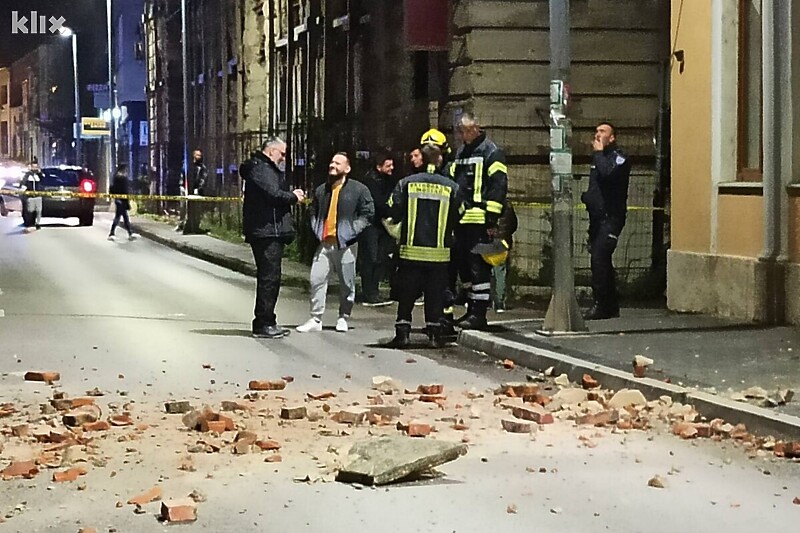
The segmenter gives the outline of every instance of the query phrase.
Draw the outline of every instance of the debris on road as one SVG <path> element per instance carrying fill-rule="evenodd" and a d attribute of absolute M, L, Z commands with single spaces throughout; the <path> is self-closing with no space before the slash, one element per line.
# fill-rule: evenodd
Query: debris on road
<path fill-rule="evenodd" d="M 250 381 L 248 385 L 248 390 L 261 391 L 269 391 L 284 390 L 287 384 L 286 380 L 281 379 L 277 381 L 255 380 Z"/>
<path fill-rule="evenodd" d="M 651 478 L 648 482 L 648 486 L 653 488 L 657 488 L 661 489 L 665 488 L 665 484 L 663 479 L 660 476 L 656 475 L 655 476 Z"/>
<path fill-rule="evenodd" d="M 29 371 L 25 373 L 24 377 L 24 381 L 44 382 L 48 384 L 51 384 L 56 381 L 60 381 L 60 373 L 58 372 L 46 371 L 48 372 L 34 371 Z"/>
<path fill-rule="evenodd" d="M 650 358 L 645 357 L 641 355 L 636 355 L 634 358 L 632 363 L 633 367 L 633 373 L 636 378 L 644 378 L 646 373 L 647 367 L 653 364 L 654 360 Z"/>
<path fill-rule="evenodd" d="M 189 401 L 170 401 L 165 403 L 165 409 L 168 414 L 184 414 L 190 412 L 192 408 Z"/>
<path fill-rule="evenodd" d="M 405 437 L 384 436 L 360 441 L 353 445 L 348 456 L 349 463 L 339 470 L 335 480 L 347 483 L 359 483 L 365 485 L 383 485 L 402 480 L 416 474 L 424 473 L 438 466 L 454 460 L 467 453 L 467 445 L 424 439 L 413 439 Z"/>
<path fill-rule="evenodd" d="M 161 519 L 165 521 L 173 523 L 192 522 L 197 520 L 196 505 L 195 499 L 186 498 L 166 500 L 161 503 Z"/>
<path fill-rule="evenodd" d="M 127 502 L 130 505 L 144 505 L 151 502 L 156 501 L 161 499 L 162 495 L 162 491 L 160 487 L 156 486 L 144 493 L 138 495 L 129 499 Z"/>

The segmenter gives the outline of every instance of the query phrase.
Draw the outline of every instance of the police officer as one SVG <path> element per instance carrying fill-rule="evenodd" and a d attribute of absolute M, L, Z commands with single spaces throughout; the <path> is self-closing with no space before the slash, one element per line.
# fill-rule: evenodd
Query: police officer
<path fill-rule="evenodd" d="M 444 288 L 447 283 L 448 269 L 452 240 L 452 230 L 463 210 L 458 200 L 458 185 L 446 177 L 427 171 L 409 176 L 399 182 L 389 201 L 389 213 L 392 220 L 401 224 L 400 257 L 398 272 L 399 297 L 395 336 L 386 346 L 394 348 L 408 347 L 414 303 L 421 293 L 424 297 L 424 309 L 427 332 L 431 348 L 445 345 L 441 333 Z M 441 166 L 442 155 L 439 146 L 429 143 L 421 147 L 424 165 Z"/>
<path fill-rule="evenodd" d="M 625 153 L 617 146 L 614 126 L 606 121 L 597 125 L 592 145 L 593 153 L 588 190 L 581 197 L 589 214 L 589 243 L 591 258 L 592 286 L 594 305 L 585 313 L 584 318 L 588 320 L 606 319 L 619 316 L 619 304 L 612 258 L 626 221 L 628 188 L 630 171 L 630 163 Z"/>
<path fill-rule="evenodd" d="M 473 250 L 476 245 L 491 241 L 497 230 L 497 223 L 506 202 L 507 192 L 507 167 L 503 151 L 485 135 L 475 117 L 470 113 L 463 113 L 457 127 L 465 144 L 457 152 L 450 173 L 459 186 L 460 192 L 466 211 L 455 231 L 456 251 L 460 277 L 467 292 L 467 314 L 457 322 L 462 329 L 486 329 L 486 313 L 490 303 L 491 267 Z"/>

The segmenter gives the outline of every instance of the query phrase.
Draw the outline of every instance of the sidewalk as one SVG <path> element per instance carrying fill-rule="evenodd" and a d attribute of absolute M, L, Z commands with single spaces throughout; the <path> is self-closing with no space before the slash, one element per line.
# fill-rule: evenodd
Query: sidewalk
<path fill-rule="evenodd" d="M 577 334 L 550 336 L 539 333 L 543 320 L 526 320 L 494 324 L 489 332 L 462 332 L 458 340 L 461 345 L 502 359 L 509 358 L 522 365 L 542 371 L 553 365 L 556 373 L 567 373 L 571 380 L 580 382 L 583 373 L 589 373 L 604 386 L 612 388 L 637 387 L 650 399 L 666 394 L 678 401 L 694 403 L 703 416 L 725 418 L 731 422 L 743 422 L 753 429 L 768 433 L 800 436 L 800 329 L 789 327 L 767 327 L 702 315 L 678 314 L 656 309 L 623 309 L 621 318 L 587 322 L 588 332 Z M 771 398 L 781 389 L 793 390 L 798 395 L 783 406 L 765 407 L 765 398 L 744 398 L 754 392 L 753 387 L 764 389 Z M 655 360 L 644 379 L 636 379 L 632 373 L 632 360 L 636 354 Z"/>
<path fill-rule="evenodd" d="M 636 387 L 651 399 L 667 394 L 677 401 L 693 404 L 706 418 L 721 417 L 732 423 L 744 422 L 751 431 L 800 439 L 800 329 L 788 327 L 767 327 L 702 315 L 675 314 L 662 309 L 623 309 L 621 318 L 587 322 L 589 332 L 559 336 L 548 336 L 537 333 L 542 324 L 541 318 L 527 318 L 539 313 L 517 310 L 502 316 L 505 320 L 494 323 L 488 332 L 465 331 L 459 335 L 459 345 L 486 353 L 498 359 L 511 359 L 522 366 L 541 371 L 553 366 L 556 374 L 566 373 L 572 381 L 580 382 L 584 373 L 590 374 L 605 387 L 615 389 Z M 185 235 L 175 231 L 172 225 L 140 217 L 131 217 L 135 229 L 145 237 L 192 256 L 250 276 L 255 276 L 255 266 L 249 246 L 226 242 L 207 235 Z M 283 285 L 308 289 L 309 267 L 285 259 L 283 263 Z M 744 398 L 745 390 L 758 386 L 772 397 L 780 389 L 793 391 L 798 395 L 784 406 L 764 407 L 764 398 Z M 654 360 L 645 378 L 633 377 L 631 361 L 635 355 L 643 355 Z"/>

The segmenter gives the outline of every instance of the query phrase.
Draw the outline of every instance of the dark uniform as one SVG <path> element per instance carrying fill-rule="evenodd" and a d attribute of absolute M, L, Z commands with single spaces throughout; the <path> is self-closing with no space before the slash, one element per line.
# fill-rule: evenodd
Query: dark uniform
<path fill-rule="evenodd" d="M 586 319 L 610 318 L 619 315 L 619 305 L 612 257 L 626 221 L 630 163 L 626 155 L 613 142 L 603 150 L 594 152 L 593 156 L 588 190 L 581 197 L 589 214 L 589 244 L 591 256 L 592 284 L 594 306 L 587 314 Z"/>
<path fill-rule="evenodd" d="M 371 169 L 362 180 L 369 190 L 375 204 L 375 216 L 371 223 L 359 236 L 359 251 L 358 260 L 361 273 L 363 298 L 365 305 L 391 303 L 382 301 L 379 290 L 379 286 L 389 272 L 393 272 L 391 259 L 396 247 L 394 240 L 382 225 L 381 220 L 388 217 L 388 208 L 387 203 L 397 182 L 391 175 L 384 174 Z"/>
<path fill-rule="evenodd" d="M 504 153 L 497 145 L 486 137 L 485 133 L 481 133 L 472 143 L 466 144 L 459 149 L 449 172 L 459 186 L 460 193 L 466 211 L 455 231 L 455 251 L 459 274 L 467 293 L 468 313 L 460 322 L 462 329 L 480 329 L 486 327 L 486 314 L 490 301 L 491 275 L 491 266 L 484 261 L 481 256 L 471 252 L 475 245 L 492 241 L 487 232 L 488 228 L 496 227 L 506 201 L 507 193 L 507 170 Z"/>
<path fill-rule="evenodd" d="M 389 346 L 400 348 L 408 346 L 414 302 L 421 295 L 425 297 L 424 308 L 427 332 L 432 346 L 439 347 L 443 344 L 441 337 L 441 323 L 443 307 L 443 287 L 447 285 L 448 267 L 452 242 L 452 231 L 463 209 L 459 203 L 458 186 L 450 179 L 440 175 L 426 172 L 412 175 L 399 182 L 389 201 L 389 214 L 393 221 L 401 224 L 400 257 L 398 273 L 399 297 L 395 337 Z"/>

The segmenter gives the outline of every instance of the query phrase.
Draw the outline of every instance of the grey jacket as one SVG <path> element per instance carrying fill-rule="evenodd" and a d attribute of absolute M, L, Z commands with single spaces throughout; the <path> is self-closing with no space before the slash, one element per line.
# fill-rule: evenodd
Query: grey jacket
<path fill-rule="evenodd" d="M 360 182 L 346 178 L 339 193 L 337 209 L 337 239 L 340 248 L 344 248 L 355 243 L 360 233 L 369 226 L 375 212 L 373 200 L 368 188 Z M 332 186 L 328 183 L 324 183 L 315 190 L 310 210 L 311 228 L 318 240 L 323 241 L 325 222 L 329 212 L 332 196 Z"/>

